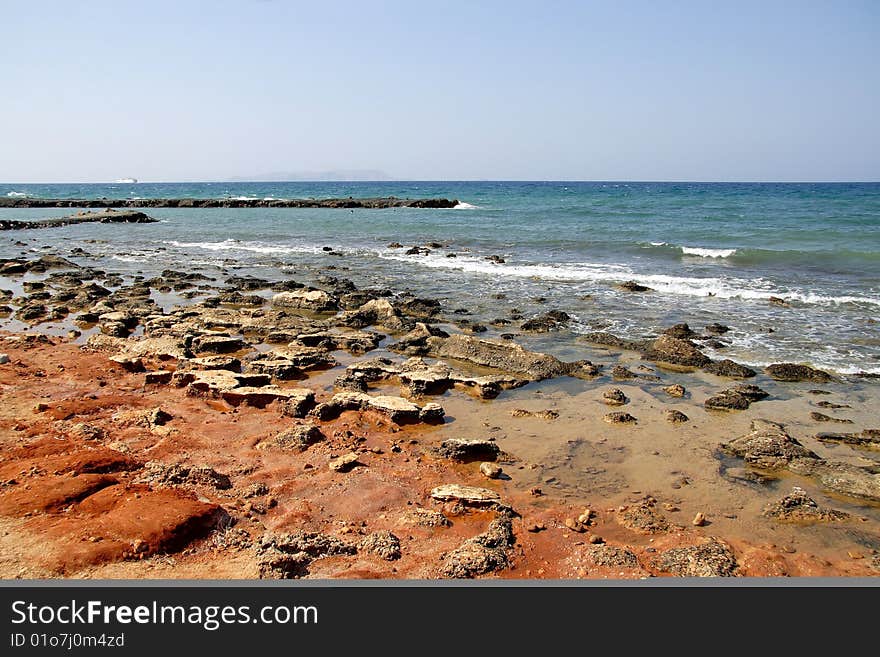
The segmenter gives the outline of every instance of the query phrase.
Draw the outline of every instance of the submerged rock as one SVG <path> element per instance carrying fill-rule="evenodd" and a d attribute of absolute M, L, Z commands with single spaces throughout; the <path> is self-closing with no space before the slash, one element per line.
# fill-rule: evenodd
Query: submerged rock
<path fill-rule="evenodd" d="M 821 508 L 813 499 L 809 497 L 804 489 L 796 486 L 792 488 L 791 492 L 780 500 L 765 507 L 762 515 L 786 522 L 807 523 L 841 521 L 848 518 L 849 514 L 837 510 Z"/>
<path fill-rule="evenodd" d="M 442 442 L 437 449 L 437 453 L 443 457 L 461 461 L 474 460 L 493 461 L 497 459 L 501 452 L 500 448 L 494 441 L 478 439 L 471 440 L 457 439 L 449 439 Z"/>
<path fill-rule="evenodd" d="M 617 287 L 622 290 L 628 292 L 637 292 L 635 293 L 653 291 L 652 288 L 639 284 L 634 281 L 628 281 L 618 285 Z"/>
<path fill-rule="evenodd" d="M 723 451 L 742 458 L 749 464 L 765 469 L 772 470 L 786 467 L 793 460 L 798 459 L 819 460 L 818 455 L 803 446 L 785 431 L 783 425 L 765 420 L 752 420 L 751 431 L 745 435 L 720 445 Z"/>

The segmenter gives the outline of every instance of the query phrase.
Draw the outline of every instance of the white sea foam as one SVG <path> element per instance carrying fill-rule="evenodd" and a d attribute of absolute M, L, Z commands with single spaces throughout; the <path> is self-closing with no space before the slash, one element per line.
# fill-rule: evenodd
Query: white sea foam
<path fill-rule="evenodd" d="M 666 246 L 667 244 L 667 242 L 659 241 L 661 242 L 650 242 L 650 245 L 653 246 L 657 247 L 662 246 Z"/>
<path fill-rule="evenodd" d="M 28 197 L 29 195 L 28 193 L 24 192 L 11 191 L 7 193 L 7 197 L 19 198 L 24 197 Z"/>
<path fill-rule="evenodd" d="M 716 258 L 726 258 L 736 253 L 736 249 L 714 249 L 682 246 L 681 249 L 683 254 L 703 257 Z"/>
<path fill-rule="evenodd" d="M 244 242 L 233 239 L 228 239 L 221 242 L 181 242 L 173 240 L 162 242 L 169 245 L 181 248 L 197 248 L 212 251 L 241 251 L 265 254 L 280 255 L 298 253 L 319 253 L 321 248 L 313 246 L 292 246 L 270 245 L 258 242 Z"/>
<path fill-rule="evenodd" d="M 407 256 L 391 251 L 378 253 L 381 258 L 416 264 L 420 266 L 438 269 L 447 269 L 496 277 L 523 278 L 556 281 L 620 283 L 632 281 L 648 286 L 658 293 L 697 297 L 713 297 L 721 299 L 768 300 L 773 296 L 806 304 L 833 305 L 850 303 L 880 306 L 880 298 L 855 296 L 844 296 L 836 297 L 798 291 L 781 291 L 768 281 L 710 277 L 683 277 L 660 274 L 639 274 L 622 264 L 602 264 L 582 262 L 551 264 L 499 264 L 472 256 L 449 258 L 439 254 L 431 254 L 424 256 Z"/>
<path fill-rule="evenodd" d="M 465 202 L 459 202 L 458 204 L 453 207 L 453 209 L 479 209 L 480 206 L 475 205 Z"/>

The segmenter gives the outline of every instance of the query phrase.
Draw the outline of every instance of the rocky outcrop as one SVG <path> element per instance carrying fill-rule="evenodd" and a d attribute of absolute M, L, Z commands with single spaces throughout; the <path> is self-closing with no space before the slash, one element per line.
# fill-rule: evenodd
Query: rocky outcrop
<path fill-rule="evenodd" d="M 722 451 L 744 459 L 746 463 L 764 469 L 771 470 L 785 468 L 793 459 L 802 459 L 819 460 L 818 455 L 803 446 L 786 432 L 783 425 L 765 420 L 752 420 L 751 431 L 745 435 L 720 445 Z"/>
<path fill-rule="evenodd" d="M 738 385 L 733 388 L 725 390 L 715 395 L 711 396 L 704 401 L 705 408 L 715 410 L 745 410 L 754 402 L 764 399 L 770 395 L 767 392 L 754 385 Z"/>
<path fill-rule="evenodd" d="M 261 578 L 289 579 L 302 577 L 308 574 L 308 567 L 314 560 L 330 556 L 345 555 L 353 555 L 357 553 L 357 546 L 326 534 L 298 531 L 287 534 L 267 534 L 262 537 L 256 547 L 256 554 Z"/>
<path fill-rule="evenodd" d="M 875 467 L 862 467 L 840 462 L 826 461 L 810 450 L 804 447 L 787 433 L 782 425 L 764 420 L 753 420 L 750 433 L 719 446 L 723 452 L 743 458 L 748 465 L 766 470 L 786 469 L 802 476 L 813 478 L 826 491 L 873 502 L 880 502 L 880 474 Z"/>
<path fill-rule="evenodd" d="M 257 444 L 258 449 L 276 448 L 285 451 L 303 452 L 308 449 L 311 445 L 324 440 L 325 436 L 317 426 L 309 424 L 305 425 L 298 425 L 280 432 L 269 438 Z"/>
<path fill-rule="evenodd" d="M 485 461 L 493 461 L 497 459 L 502 452 L 495 441 L 479 439 L 468 440 L 464 439 L 447 439 L 440 443 L 437 452 L 440 456 L 454 460 L 461 461 L 472 461 L 476 460 Z"/>
<path fill-rule="evenodd" d="M 501 514 L 492 521 L 485 532 L 467 540 L 459 547 L 443 556 L 443 564 L 440 570 L 441 576 L 449 578 L 469 578 L 507 568 L 510 564 L 508 552 L 515 542 L 511 519 L 508 514 Z"/>
<path fill-rule="evenodd" d="M 78 224 L 95 222 L 100 223 L 154 223 L 158 221 L 151 218 L 142 212 L 134 210 L 126 210 L 120 211 L 108 209 L 98 212 L 82 212 L 61 218 L 53 219 L 20 221 L 14 220 L 0 220 L 0 230 L 15 230 L 49 228 L 61 227 Z M 0 207 L 10 207 L 3 203 L 9 199 L 0 197 Z M 29 201 L 37 199 L 12 199 L 16 201 Z M 29 206 L 33 207 L 58 207 L 56 206 Z M 29 207 L 27 206 L 15 205 L 12 207 Z"/>
<path fill-rule="evenodd" d="M 521 323 L 520 329 L 527 332 L 544 333 L 560 329 L 567 325 L 571 318 L 567 313 L 560 311 L 552 310 Z"/>
<path fill-rule="evenodd" d="M 453 335 L 446 339 L 432 337 L 427 340 L 432 356 L 452 359 L 525 376 L 532 380 L 542 380 L 569 373 L 569 367 L 557 358 L 543 353 L 528 351 L 519 345 L 485 340 L 463 335 Z"/>
<path fill-rule="evenodd" d="M 809 497 L 804 489 L 794 486 L 790 493 L 780 500 L 765 507 L 762 515 L 784 522 L 807 524 L 822 522 L 842 521 L 849 518 L 849 514 L 837 510 L 821 508 L 813 499 Z"/>
<path fill-rule="evenodd" d="M 815 369 L 809 366 L 789 363 L 780 363 L 767 366 L 764 371 L 769 376 L 775 380 L 789 382 L 800 382 L 805 381 L 823 383 L 831 381 L 833 378 L 830 374 L 822 370 Z"/>
<path fill-rule="evenodd" d="M 750 378 L 756 376 L 756 372 L 752 369 L 729 359 L 711 362 L 702 368 L 705 372 L 719 376 L 734 378 Z"/>
<path fill-rule="evenodd" d="M 606 405 L 615 406 L 625 405 L 629 400 L 619 388 L 613 388 L 603 392 L 602 400 Z"/>
<path fill-rule="evenodd" d="M 738 566 L 735 555 L 730 547 L 726 543 L 713 538 L 700 545 L 670 549 L 663 552 L 654 560 L 653 565 L 659 570 L 680 577 L 728 577 L 735 576 Z"/>
<path fill-rule="evenodd" d="M 418 422 L 435 422 L 442 421 L 443 415 L 443 409 L 439 405 L 429 403 L 421 407 L 402 398 L 384 395 L 374 396 L 365 393 L 353 392 L 338 392 L 328 402 L 320 404 L 313 409 L 312 414 L 323 420 L 335 419 L 344 411 L 370 411 L 383 415 L 396 424 L 404 424 Z"/>
<path fill-rule="evenodd" d="M 338 299 L 325 291 L 316 289 L 310 290 L 303 289 L 277 293 L 273 296 L 271 300 L 272 305 L 276 307 L 305 310 L 318 313 L 323 312 L 333 312 L 338 310 Z"/>
<path fill-rule="evenodd" d="M 867 429 L 857 433 L 853 432 L 849 433 L 823 432 L 819 433 L 815 436 L 818 441 L 828 443 L 838 443 L 866 449 L 880 450 L 880 430 L 874 429 Z"/>
<path fill-rule="evenodd" d="M 0 208 L 174 208 L 303 208 L 370 209 L 401 207 L 451 209 L 460 203 L 457 199 L 432 198 L 416 199 L 403 199 L 394 197 L 310 199 L 259 199 L 237 198 L 161 198 L 139 199 L 124 198 L 108 199 L 58 199 L 23 197 L 18 198 L 0 197 Z"/>
<path fill-rule="evenodd" d="M 626 528 L 641 534 L 655 534 L 668 532 L 671 528 L 669 521 L 656 509 L 656 499 L 648 497 L 626 508 L 617 514 L 617 521 Z"/>
<path fill-rule="evenodd" d="M 637 419 L 629 413 L 617 411 L 608 413 L 603 416 L 604 421 L 610 424 L 633 424 L 637 422 Z"/>
<path fill-rule="evenodd" d="M 691 341 L 666 335 L 662 335 L 653 342 L 643 354 L 644 359 L 652 361 L 690 367 L 702 367 L 711 363 L 710 359 L 697 349 Z"/>

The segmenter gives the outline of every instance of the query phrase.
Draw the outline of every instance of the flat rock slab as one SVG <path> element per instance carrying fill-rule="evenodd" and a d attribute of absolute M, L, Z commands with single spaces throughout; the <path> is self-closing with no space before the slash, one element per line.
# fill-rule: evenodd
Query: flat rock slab
<path fill-rule="evenodd" d="M 242 404 L 262 408 L 278 399 L 284 402 L 313 398 L 314 394 L 311 390 L 298 388 L 290 389 L 281 388 L 274 385 L 265 385 L 257 387 L 248 386 L 223 390 L 220 395 L 223 400 L 234 406 Z"/>
<path fill-rule="evenodd" d="M 481 505 L 490 505 L 498 503 L 501 499 L 499 494 L 494 491 L 483 488 L 453 484 L 446 484 L 434 488 L 431 492 L 431 497 L 440 501 L 459 501 L 466 504 Z"/>

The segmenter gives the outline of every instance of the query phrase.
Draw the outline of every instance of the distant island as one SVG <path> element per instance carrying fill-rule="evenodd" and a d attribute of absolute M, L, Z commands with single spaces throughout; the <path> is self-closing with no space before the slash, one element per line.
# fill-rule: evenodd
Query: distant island
<path fill-rule="evenodd" d="M 285 172 L 275 172 L 243 177 L 230 177 L 229 182 L 352 182 L 375 181 L 389 181 L 394 179 L 382 170 L 373 170 L 347 169 L 345 170 L 313 171 Z"/>

